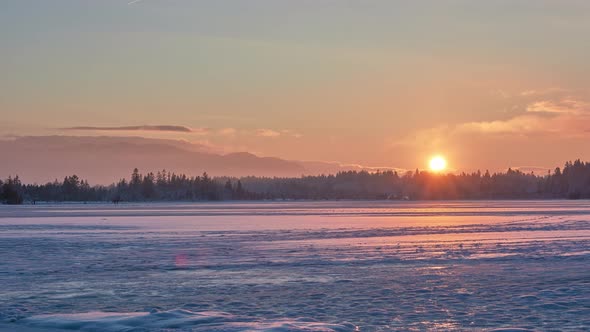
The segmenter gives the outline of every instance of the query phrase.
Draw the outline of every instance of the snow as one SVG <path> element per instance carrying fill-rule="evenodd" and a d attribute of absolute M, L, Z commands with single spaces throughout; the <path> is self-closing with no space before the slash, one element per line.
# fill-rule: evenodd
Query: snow
<path fill-rule="evenodd" d="M 585 201 L 474 201 L 470 202 L 294 202 L 178 204 L 72 204 L 0 207 L 0 331 L 61 331 L 66 330 L 103 331 L 295 331 L 484 330 L 496 331 L 559 330 L 579 331 L 590 330 L 590 203 Z"/>
<path fill-rule="evenodd" d="M 172 329 L 191 328 L 191 331 L 244 331 L 253 329 L 267 331 L 354 331 L 355 326 L 351 324 L 327 324 L 310 321 L 296 320 L 263 320 L 252 318 L 236 317 L 227 313 L 213 312 L 194 312 L 187 310 L 173 310 L 169 311 L 163 311 L 120 313 L 92 312 L 75 314 L 39 315 L 24 320 L 31 325 L 46 328 L 80 330 L 90 330 L 103 331 L 137 329 L 141 328 L 148 329 Z"/>

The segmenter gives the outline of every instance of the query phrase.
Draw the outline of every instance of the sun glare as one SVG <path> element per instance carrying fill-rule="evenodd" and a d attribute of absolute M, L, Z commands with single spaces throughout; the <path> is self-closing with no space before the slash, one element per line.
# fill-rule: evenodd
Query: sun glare
<path fill-rule="evenodd" d="M 435 172 L 439 172 L 443 171 L 446 167 L 447 164 L 445 159 L 441 156 L 436 156 L 432 158 L 431 157 L 429 164 L 430 169 Z"/>

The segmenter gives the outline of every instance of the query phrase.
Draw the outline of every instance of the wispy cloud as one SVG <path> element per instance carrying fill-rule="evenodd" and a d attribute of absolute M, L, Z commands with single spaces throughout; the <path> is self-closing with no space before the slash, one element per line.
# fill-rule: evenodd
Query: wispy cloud
<path fill-rule="evenodd" d="M 72 131 L 151 131 L 172 132 L 197 133 L 206 132 L 206 129 L 203 128 L 193 129 L 184 126 L 168 125 L 141 125 L 137 126 L 112 126 L 114 127 L 106 126 L 78 126 L 72 127 L 60 128 L 61 130 Z"/>
<path fill-rule="evenodd" d="M 299 133 L 289 129 L 278 130 L 266 129 L 258 129 L 254 132 L 255 136 L 264 137 L 288 137 L 299 138 L 303 137 L 303 135 Z"/>
<path fill-rule="evenodd" d="M 519 116 L 506 120 L 485 121 L 464 123 L 456 126 L 453 130 L 460 133 L 467 133 L 471 132 L 489 134 L 524 134 L 543 131 L 546 129 L 546 122 L 542 117 L 531 115 L 526 116 Z"/>
<path fill-rule="evenodd" d="M 223 128 L 218 130 L 217 132 L 220 136 L 231 137 L 236 135 L 237 131 L 235 128 L 231 128 Z"/>
<path fill-rule="evenodd" d="M 285 130 L 281 130 L 281 134 L 292 137 L 296 138 L 300 138 L 304 136 L 303 135 L 299 133 L 292 130 L 287 129 Z"/>
<path fill-rule="evenodd" d="M 566 98 L 559 100 L 555 101 L 547 100 L 539 101 L 532 103 L 528 105 L 526 111 L 530 113 L 538 113 L 561 114 L 580 114 L 589 112 L 590 106 L 587 102 L 585 102 L 571 98 Z"/>
<path fill-rule="evenodd" d="M 132 5 L 141 1 L 143 0 L 133 0 L 131 1 L 130 1 L 126 4 L 131 5 Z"/>
<path fill-rule="evenodd" d="M 479 132 L 489 134 L 541 134 L 545 133 L 552 134 L 560 134 L 566 136 L 573 136 L 586 135 L 590 126 L 590 103 L 579 99 L 568 97 L 554 100 L 543 100 L 530 102 L 525 108 L 525 112 L 505 120 L 486 121 L 465 123 L 458 125 L 454 129 L 460 132 Z"/>
<path fill-rule="evenodd" d="M 484 137 L 492 139 L 496 137 L 537 137 L 584 138 L 590 137 L 590 103 L 587 97 L 580 94 L 575 96 L 569 91 L 558 89 L 550 89 L 552 90 L 526 91 L 514 97 L 518 107 L 512 115 L 506 118 L 494 120 L 465 122 L 454 124 L 450 124 L 419 130 L 401 138 L 394 139 L 389 145 L 395 147 L 414 147 L 419 146 L 427 148 L 433 148 L 447 145 L 451 141 L 464 142 L 475 137 Z"/>
<path fill-rule="evenodd" d="M 301 138 L 303 135 L 293 130 L 287 129 L 272 129 L 264 128 L 251 130 L 239 129 L 230 127 L 222 128 L 209 128 L 205 127 L 193 128 L 185 126 L 173 125 L 135 125 L 133 126 L 78 126 L 59 128 L 57 130 L 68 131 L 110 132 L 129 132 L 133 131 L 142 132 L 163 132 L 186 133 L 196 135 L 229 139 L 236 137 L 241 137 L 288 138 Z"/>
<path fill-rule="evenodd" d="M 568 92 L 567 90 L 562 88 L 556 87 L 547 87 L 549 88 L 533 89 L 525 90 L 520 92 L 519 95 L 523 97 L 534 96 L 544 96 L 560 94 Z"/>
<path fill-rule="evenodd" d="M 256 132 L 256 136 L 263 137 L 277 137 L 281 136 L 281 133 L 277 131 L 269 129 L 258 129 Z"/>

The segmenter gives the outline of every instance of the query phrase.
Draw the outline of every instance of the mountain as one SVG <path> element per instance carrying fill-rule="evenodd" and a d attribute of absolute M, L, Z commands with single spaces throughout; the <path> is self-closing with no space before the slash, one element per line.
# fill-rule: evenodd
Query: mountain
<path fill-rule="evenodd" d="M 67 175 L 76 174 L 92 183 L 109 184 L 123 177 L 127 178 L 135 166 L 143 172 L 157 171 L 163 169 L 189 175 L 198 175 L 206 171 L 212 175 L 253 176 L 299 176 L 305 172 L 304 167 L 297 163 L 275 158 L 261 158 L 249 153 L 235 153 L 224 155 L 212 153 L 207 147 L 183 141 L 134 137 L 94 137 L 62 136 L 30 136 L 0 141 L 0 173 L 2 177 L 17 174 L 26 182 L 44 183 L 56 179 L 60 180 Z"/>
<path fill-rule="evenodd" d="M 61 181 L 65 176 L 75 174 L 93 184 L 110 184 L 122 178 L 128 178 L 132 170 L 137 167 L 142 173 L 153 172 L 165 169 L 172 172 L 194 175 L 199 175 L 206 171 L 213 176 L 254 176 L 277 177 L 298 177 L 302 175 L 332 174 L 339 171 L 354 170 L 358 171 L 362 170 L 375 171 L 375 168 L 367 168 L 357 165 L 343 165 L 333 162 L 292 161 L 271 157 L 262 157 L 246 152 L 229 153 L 224 155 L 216 153 L 206 146 L 179 140 L 158 139 L 138 137 L 82 136 L 26 136 L 0 140 L 0 177 L 19 175 L 25 183 L 45 183 L 56 179 Z"/>

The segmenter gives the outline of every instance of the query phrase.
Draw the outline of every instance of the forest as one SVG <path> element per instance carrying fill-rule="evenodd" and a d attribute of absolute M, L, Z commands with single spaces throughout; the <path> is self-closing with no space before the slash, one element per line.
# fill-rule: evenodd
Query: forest
<path fill-rule="evenodd" d="M 196 176 L 190 176 L 163 171 L 143 174 L 134 168 L 129 179 L 123 179 L 111 185 L 92 185 L 75 175 L 65 177 L 61 182 L 57 180 L 44 184 L 26 184 L 17 176 L 12 176 L 0 181 L 0 201 L 4 204 L 17 204 L 45 202 L 113 202 L 189 201 L 250 200 L 448 200 L 473 199 L 590 199 L 590 163 L 577 160 L 573 162 L 566 162 L 564 167 L 541 175 L 510 169 L 501 173 L 480 172 L 453 174 L 440 174 L 417 170 L 399 174 L 393 171 L 377 172 L 354 171 L 340 172 L 334 175 L 303 176 L 298 178 L 258 177 L 211 177 L 206 173 Z"/>

